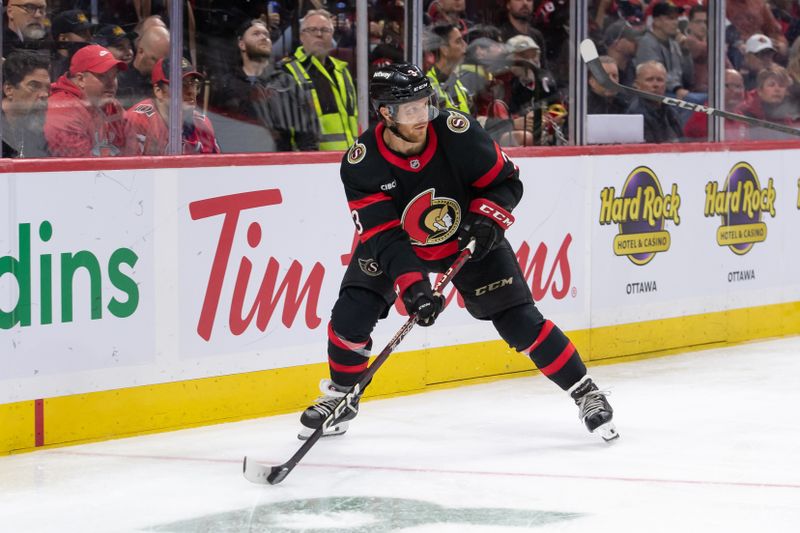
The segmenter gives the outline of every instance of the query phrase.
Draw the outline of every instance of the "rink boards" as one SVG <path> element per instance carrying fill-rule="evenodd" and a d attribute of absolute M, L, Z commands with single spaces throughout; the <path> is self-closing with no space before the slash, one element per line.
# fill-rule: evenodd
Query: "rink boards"
<path fill-rule="evenodd" d="M 326 326 L 354 241 L 354 230 L 338 177 L 338 155 L 191 158 L 192 168 L 157 160 L 93 162 L 91 171 L 72 161 L 6 166 L 0 180 L 0 205 L 7 206 L 0 237 L 0 453 L 294 411 L 316 396 L 316 382 L 326 374 Z M 627 148 L 513 152 L 526 192 L 515 212 L 517 223 L 507 232 L 542 312 L 569 332 L 585 360 L 603 362 L 800 332 L 800 241 L 800 183 L 797 151 L 787 144 L 731 149 L 712 145 L 682 146 L 667 154 Z M 371 395 L 398 394 L 436 385 L 530 370 L 530 361 L 508 349 L 488 323 L 471 320 L 456 294 L 449 290 L 448 309 L 431 329 L 415 328 L 393 355 L 369 391 Z M 376 354 L 403 322 L 397 308 L 373 333 Z"/>

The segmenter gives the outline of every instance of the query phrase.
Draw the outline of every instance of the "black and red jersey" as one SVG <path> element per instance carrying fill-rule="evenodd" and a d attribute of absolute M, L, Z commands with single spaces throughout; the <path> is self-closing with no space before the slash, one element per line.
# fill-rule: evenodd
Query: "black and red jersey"
<path fill-rule="evenodd" d="M 523 189 L 518 169 L 476 121 L 466 115 L 450 110 L 443 110 L 438 117 L 429 123 L 426 147 L 420 154 L 407 157 L 389 149 L 383 140 L 384 124 L 379 124 L 362 134 L 344 156 L 341 166 L 341 175 L 348 203 L 360 240 L 390 279 L 396 280 L 403 274 L 432 271 L 436 263 L 458 252 L 457 236 L 464 217 L 469 211 L 470 202 L 482 197 L 510 212 L 519 202 Z"/>

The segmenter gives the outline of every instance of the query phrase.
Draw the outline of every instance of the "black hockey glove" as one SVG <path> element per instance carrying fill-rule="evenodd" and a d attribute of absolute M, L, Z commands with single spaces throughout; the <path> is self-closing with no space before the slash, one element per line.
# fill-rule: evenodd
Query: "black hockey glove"
<path fill-rule="evenodd" d="M 402 294 L 402 300 L 409 315 L 416 314 L 418 318 L 418 324 L 424 327 L 433 325 L 437 316 L 443 310 L 445 301 L 443 296 L 433 294 L 429 280 L 427 278 L 416 282 L 409 286 Z"/>
<path fill-rule="evenodd" d="M 475 248 L 471 260 L 482 260 L 496 244 L 503 239 L 504 231 L 513 224 L 514 218 L 509 212 L 491 201 L 484 199 L 476 199 L 471 202 L 469 211 L 464 218 L 458 237 L 458 244 L 462 250 L 471 240 L 475 239 Z"/>

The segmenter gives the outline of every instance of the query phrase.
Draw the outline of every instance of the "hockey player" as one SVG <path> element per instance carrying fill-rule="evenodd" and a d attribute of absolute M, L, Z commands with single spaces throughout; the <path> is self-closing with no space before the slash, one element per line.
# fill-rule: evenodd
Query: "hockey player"
<path fill-rule="evenodd" d="M 438 111 L 430 82 L 418 67 L 410 64 L 394 64 L 378 69 L 371 78 L 370 98 L 381 122 L 361 135 L 344 156 L 340 174 L 359 240 L 346 272 L 327 328 L 330 378 L 321 381 L 322 396 L 302 414 L 300 439 L 307 438 L 331 412 L 341 397 L 352 388 L 366 368 L 372 344 L 371 333 L 379 319 L 386 317 L 396 297 L 400 297 L 408 313 L 417 315 L 420 326 L 431 326 L 444 306 L 443 297 L 433 294 L 428 273 L 446 271 L 461 248 L 474 238 L 477 243 L 472 258 L 453 279 L 470 315 L 480 320 L 491 320 L 501 337 L 518 351 L 530 357 L 543 374 L 569 393 L 579 407 L 579 416 L 591 433 L 597 431 L 606 441 L 618 437 L 605 391 L 600 391 L 589 376 L 575 347 L 559 328 L 540 314 L 504 231 L 514 223 L 512 212 L 524 192 L 518 169 L 474 119 L 453 110 Z M 358 399 L 326 430 L 323 436 L 342 434 L 358 411 Z M 489 292 L 477 289 L 511 277 L 513 281 Z"/>

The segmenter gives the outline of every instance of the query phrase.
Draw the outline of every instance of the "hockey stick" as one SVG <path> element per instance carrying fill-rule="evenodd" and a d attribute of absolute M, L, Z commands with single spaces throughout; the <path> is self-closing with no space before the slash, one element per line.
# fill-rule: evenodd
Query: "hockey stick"
<path fill-rule="evenodd" d="M 788 126 L 709 107 L 701 104 L 697 104 L 671 97 L 659 95 L 617 83 L 610 78 L 603 68 L 595 45 L 589 38 L 580 43 L 580 53 L 590 72 L 599 83 L 608 90 L 614 90 L 638 96 L 644 99 L 708 115 L 718 116 L 732 120 L 746 123 L 755 126 L 766 128 L 796 136 L 800 136 L 800 130 Z"/>
<path fill-rule="evenodd" d="M 322 436 L 325 429 L 333 424 L 335 420 L 350 406 L 352 402 L 369 382 L 377 371 L 417 322 L 417 316 L 412 314 L 364 373 L 360 379 L 346 395 L 339 400 L 333 410 L 287 462 L 276 466 L 271 466 L 250 461 L 245 456 L 243 464 L 244 477 L 253 483 L 274 485 L 280 483 L 294 468 Z M 472 240 L 461 252 L 434 288 L 434 293 L 441 295 L 441 291 L 450 282 L 472 255 L 476 242 Z"/>

